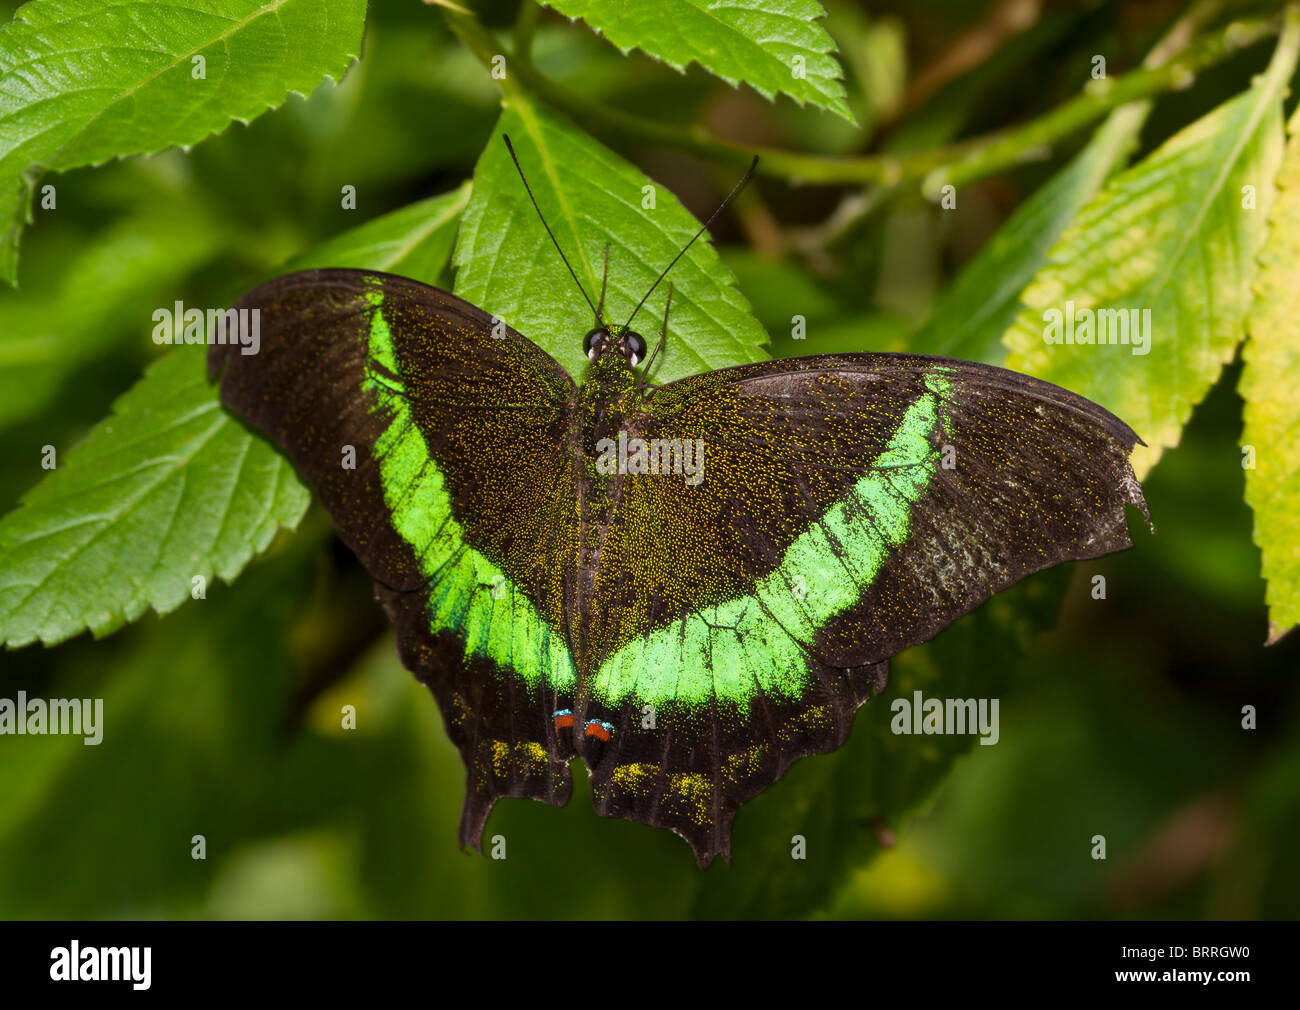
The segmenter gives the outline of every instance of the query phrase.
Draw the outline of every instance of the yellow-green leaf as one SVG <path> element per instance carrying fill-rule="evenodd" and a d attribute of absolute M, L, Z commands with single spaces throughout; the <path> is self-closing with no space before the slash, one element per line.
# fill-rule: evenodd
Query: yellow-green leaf
<path fill-rule="evenodd" d="M 1136 449 L 1133 464 L 1141 477 L 1168 447 L 1175 446 L 1192 411 L 1236 352 L 1252 301 L 1258 254 L 1267 235 L 1267 217 L 1283 147 L 1281 100 L 1300 51 L 1300 21 L 1292 16 L 1267 71 L 1248 90 L 1177 133 L 1142 162 L 1117 176 L 1073 221 L 1021 298 L 1025 306 L 1003 339 L 1011 350 L 1006 365 L 1064 386 L 1104 405 L 1132 426 L 1148 446 Z M 1073 319 L 1075 336 L 1096 341 L 1104 324 L 1112 342 L 1048 342 L 1069 337 Z M 1138 331 L 1126 333 L 1127 343 L 1118 342 L 1124 323 Z"/>
<path fill-rule="evenodd" d="M 1300 622 L 1300 476 L 1300 415 L 1295 396 L 1300 387 L 1300 115 L 1297 111 L 1289 123 L 1290 138 L 1278 182 L 1278 195 L 1270 216 L 1270 236 L 1261 255 L 1256 301 L 1248 321 L 1249 336 L 1243 351 L 1245 365 L 1238 389 L 1245 401 L 1242 442 L 1246 481 L 1246 498 L 1254 513 L 1254 539 L 1261 551 L 1269 616 L 1269 641 L 1274 642 Z"/>

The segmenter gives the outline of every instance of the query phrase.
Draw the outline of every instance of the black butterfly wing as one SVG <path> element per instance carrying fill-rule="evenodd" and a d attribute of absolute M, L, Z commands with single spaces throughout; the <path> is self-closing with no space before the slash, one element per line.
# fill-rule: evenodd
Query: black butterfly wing
<path fill-rule="evenodd" d="M 282 447 L 330 513 L 339 533 L 376 581 L 376 593 L 395 623 L 402 661 L 432 689 L 469 772 L 461 842 L 477 847 L 488 812 L 498 796 L 528 796 L 560 805 L 571 791 L 566 765 L 573 746 L 556 738 L 554 712 L 572 705 L 575 676 L 564 619 L 565 582 L 571 572 L 576 532 L 575 472 L 568 417 L 575 386 L 565 371 L 544 351 L 473 306 L 440 290 L 398 276 L 333 268 L 283 275 L 249 292 L 236 307 L 260 313 L 260 350 L 245 356 L 238 345 L 212 347 L 209 370 L 220 377 L 223 403 Z"/>
<path fill-rule="evenodd" d="M 668 452 L 689 440 L 703 446 L 704 479 L 663 472 L 619 477 L 619 516 L 607 541 L 598 584 L 608 629 L 584 694 L 584 719 L 606 720 L 615 730 L 609 742 L 591 754 L 593 795 L 599 812 L 670 827 L 688 838 L 702 863 L 729 850 L 730 824 L 739 805 L 772 783 L 798 756 L 834 749 L 846 739 L 855 709 L 883 686 L 889 656 L 922 641 L 1025 575 L 1065 560 L 1090 558 L 1128 547 L 1125 506 L 1146 507 L 1127 457 L 1138 436 L 1097 404 L 1052 385 L 1002 369 L 947 359 L 884 353 L 788 359 L 720 370 L 664 385 L 627 424 L 628 434 Z"/>

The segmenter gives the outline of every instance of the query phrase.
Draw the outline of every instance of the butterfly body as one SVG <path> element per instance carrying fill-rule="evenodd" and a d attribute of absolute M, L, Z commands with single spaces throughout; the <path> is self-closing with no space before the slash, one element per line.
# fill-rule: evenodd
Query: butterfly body
<path fill-rule="evenodd" d="M 601 611 L 596 604 L 602 553 L 612 525 L 620 521 L 618 503 L 621 487 L 617 474 L 601 472 L 596 446 L 606 440 L 614 439 L 643 404 L 632 369 L 618 344 L 611 342 L 595 349 L 597 353 L 577 394 L 575 437 L 570 447 L 576 467 L 579 519 L 573 570 L 574 598 L 570 612 L 580 615 L 570 630 L 570 646 L 583 674 L 588 672 L 583 661 L 598 651 L 605 631 L 599 619 Z M 580 684 L 589 679 L 580 675 Z"/>
<path fill-rule="evenodd" d="M 928 638 L 1005 586 L 1062 560 L 1094 557 L 1129 546 L 1124 507 L 1146 508 L 1127 457 L 1138 436 L 1105 410 L 1065 390 L 1005 370 L 942 358 L 889 354 L 819 355 L 725 368 L 650 388 L 637 375 L 645 341 L 618 326 L 588 334 L 589 364 L 580 384 L 534 343 L 452 295 L 404 278 L 355 270 L 320 270 L 279 277 L 247 294 L 239 306 L 262 311 L 262 352 L 249 357 L 215 346 L 211 360 L 225 404 L 284 447 L 375 580 L 377 596 L 395 624 L 402 661 L 433 691 L 468 770 L 461 840 L 476 847 L 492 804 L 503 795 L 566 802 L 572 758 L 585 760 L 597 812 L 670 828 L 689 840 L 702 864 L 727 853 L 734 812 L 804 755 L 832 750 L 846 740 L 856 709 L 885 687 L 888 657 Z M 356 448 L 356 469 L 339 466 L 343 446 Z"/>

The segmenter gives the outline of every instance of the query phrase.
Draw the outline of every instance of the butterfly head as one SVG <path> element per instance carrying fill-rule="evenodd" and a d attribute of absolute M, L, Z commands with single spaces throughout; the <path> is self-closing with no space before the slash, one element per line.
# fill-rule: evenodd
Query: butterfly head
<path fill-rule="evenodd" d="M 647 352 L 646 340 L 638 333 L 625 326 L 613 325 L 599 325 L 588 332 L 584 341 L 584 351 L 590 361 L 594 362 L 610 351 L 614 351 L 632 367 L 644 360 Z"/>

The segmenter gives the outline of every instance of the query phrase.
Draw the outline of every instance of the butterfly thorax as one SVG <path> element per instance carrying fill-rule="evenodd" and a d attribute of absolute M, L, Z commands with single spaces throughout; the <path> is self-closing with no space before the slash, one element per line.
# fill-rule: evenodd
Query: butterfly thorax
<path fill-rule="evenodd" d="M 584 434 L 597 439 L 608 436 L 612 430 L 615 438 L 623 420 L 642 403 L 643 399 L 637 389 L 635 376 L 626 359 L 612 347 L 591 363 L 579 388 L 578 403 Z M 584 448 L 590 451 L 593 444 L 584 439 Z"/>

